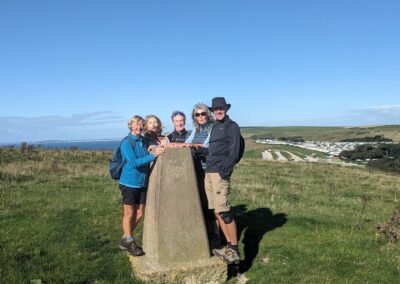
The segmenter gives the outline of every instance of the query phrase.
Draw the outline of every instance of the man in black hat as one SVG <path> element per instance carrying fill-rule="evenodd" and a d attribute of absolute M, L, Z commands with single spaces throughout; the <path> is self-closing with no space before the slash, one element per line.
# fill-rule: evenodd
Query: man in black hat
<path fill-rule="evenodd" d="M 229 264 L 238 264 L 240 261 L 240 257 L 237 240 L 237 229 L 236 224 L 230 209 L 230 178 L 234 168 L 236 161 L 238 161 L 240 150 L 240 130 L 238 125 L 230 119 L 227 112 L 232 105 L 226 103 L 225 98 L 221 97 L 216 97 L 212 99 L 212 106 L 208 108 L 213 112 L 216 118 L 215 124 L 211 131 L 208 150 L 209 154 L 206 161 L 206 167 L 205 186 L 209 207 L 209 209 L 213 209 L 214 213 L 222 231 L 226 238 L 227 242 L 227 246 L 219 249 L 213 249 L 213 253 Z"/>

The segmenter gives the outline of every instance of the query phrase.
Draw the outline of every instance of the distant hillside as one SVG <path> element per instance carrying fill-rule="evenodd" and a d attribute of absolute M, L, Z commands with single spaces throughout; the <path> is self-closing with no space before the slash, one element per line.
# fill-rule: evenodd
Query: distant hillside
<path fill-rule="evenodd" d="M 254 139 L 259 138 L 269 137 L 277 139 L 281 137 L 301 137 L 306 140 L 323 141 L 340 141 L 346 139 L 352 139 L 366 137 L 373 137 L 377 135 L 392 139 L 395 142 L 400 142 L 400 125 L 389 125 L 385 126 L 352 127 L 315 127 L 299 126 L 277 127 L 241 127 L 242 135 L 246 138 Z"/>

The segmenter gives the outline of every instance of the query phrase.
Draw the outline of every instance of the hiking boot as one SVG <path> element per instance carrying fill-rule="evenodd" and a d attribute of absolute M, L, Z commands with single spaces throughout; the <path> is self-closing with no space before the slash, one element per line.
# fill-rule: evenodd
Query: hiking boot
<path fill-rule="evenodd" d="M 120 249 L 126 251 L 133 256 L 139 256 L 144 255 L 143 249 L 139 247 L 134 240 L 130 241 L 129 242 L 126 238 L 122 238 L 122 239 L 119 245 Z"/>
<path fill-rule="evenodd" d="M 218 249 L 216 248 L 212 249 L 212 251 L 213 255 L 218 257 L 225 262 L 226 262 L 225 255 L 228 248 L 228 246 L 224 246 Z"/>
<path fill-rule="evenodd" d="M 226 263 L 229 264 L 233 264 L 237 265 L 240 264 L 240 253 L 233 249 L 227 246 L 225 246 L 219 249 L 213 249 L 212 251 L 214 255 L 218 257 Z"/>
<path fill-rule="evenodd" d="M 227 262 L 230 264 L 240 265 L 240 255 L 239 251 L 237 251 L 229 247 L 228 247 L 225 254 Z"/>

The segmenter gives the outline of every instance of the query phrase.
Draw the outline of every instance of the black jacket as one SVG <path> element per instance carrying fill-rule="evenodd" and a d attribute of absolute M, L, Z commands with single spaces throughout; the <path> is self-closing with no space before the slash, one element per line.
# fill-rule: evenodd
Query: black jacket
<path fill-rule="evenodd" d="M 185 128 L 184 130 L 183 128 L 182 132 L 179 132 L 175 130 L 167 136 L 170 142 L 184 143 L 188 137 L 189 136 Z"/>
<path fill-rule="evenodd" d="M 206 172 L 210 173 L 214 172 L 218 172 L 222 178 L 226 179 L 230 177 L 234 169 L 235 163 L 239 156 L 240 148 L 240 129 L 238 125 L 227 116 L 226 115 L 222 121 L 216 121 L 214 126 L 211 131 L 208 151 Z"/>

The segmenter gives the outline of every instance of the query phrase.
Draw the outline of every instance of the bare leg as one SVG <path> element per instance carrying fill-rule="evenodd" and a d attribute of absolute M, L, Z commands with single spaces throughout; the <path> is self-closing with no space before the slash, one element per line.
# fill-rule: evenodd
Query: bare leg
<path fill-rule="evenodd" d="M 131 222 L 132 234 L 136 227 L 139 222 L 144 214 L 145 209 L 145 205 L 143 204 L 139 204 L 141 205 L 135 205 L 135 210 L 136 214 L 135 214 L 134 218 L 132 218 Z"/>
<path fill-rule="evenodd" d="M 218 222 L 228 242 L 229 242 L 233 245 L 237 245 L 237 228 L 236 224 L 234 220 L 230 223 L 229 224 L 225 224 L 225 223 L 221 217 L 218 213 L 214 214 L 216 215 Z"/>
<path fill-rule="evenodd" d="M 127 237 L 131 237 L 132 231 L 131 221 L 134 214 L 134 206 L 124 204 L 123 207 L 123 228 L 124 236 Z"/>
<path fill-rule="evenodd" d="M 233 220 L 230 224 L 226 224 L 227 229 L 229 236 L 230 234 L 231 244 L 233 245 L 237 245 L 237 228 L 235 220 Z"/>
<path fill-rule="evenodd" d="M 231 243 L 232 242 L 231 239 L 227 226 L 219 214 L 220 213 L 215 213 L 215 215 L 217 219 L 219 226 L 221 229 L 227 241 Z"/>

